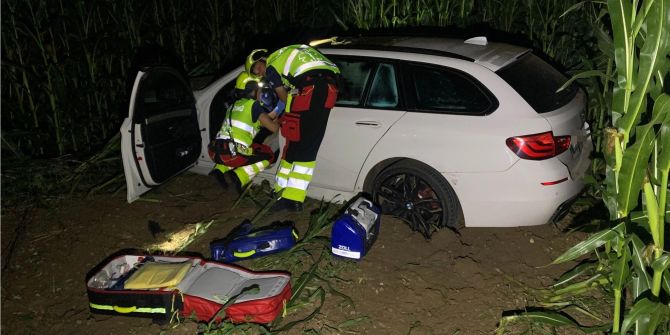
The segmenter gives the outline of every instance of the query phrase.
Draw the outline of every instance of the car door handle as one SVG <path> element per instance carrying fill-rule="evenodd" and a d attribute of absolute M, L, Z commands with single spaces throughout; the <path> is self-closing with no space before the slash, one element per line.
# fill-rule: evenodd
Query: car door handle
<path fill-rule="evenodd" d="M 355 124 L 359 126 L 367 126 L 376 128 L 381 126 L 381 123 L 374 121 L 356 121 Z"/>

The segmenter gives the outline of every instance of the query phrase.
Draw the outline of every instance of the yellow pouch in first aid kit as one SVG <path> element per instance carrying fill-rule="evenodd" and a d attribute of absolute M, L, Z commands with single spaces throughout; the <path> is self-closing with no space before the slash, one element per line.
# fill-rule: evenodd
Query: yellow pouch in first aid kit
<path fill-rule="evenodd" d="M 141 266 L 125 283 L 124 288 L 127 289 L 148 289 L 174 287 L 178 285 L 185 276 L 192 265 L 189 261 L 182 263 L 148 263 Z"/>

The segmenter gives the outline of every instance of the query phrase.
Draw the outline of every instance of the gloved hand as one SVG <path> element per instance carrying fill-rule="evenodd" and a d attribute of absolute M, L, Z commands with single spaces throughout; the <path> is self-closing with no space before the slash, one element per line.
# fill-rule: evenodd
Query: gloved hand
<path fill-rule="evenodd" d="M 285 109 L 286 103 L 280 100 L 279 100 L 276 107 L 271 111 L 274 112 L 275 112 L 277 118 L 281 116 L 284 113 Z"/>

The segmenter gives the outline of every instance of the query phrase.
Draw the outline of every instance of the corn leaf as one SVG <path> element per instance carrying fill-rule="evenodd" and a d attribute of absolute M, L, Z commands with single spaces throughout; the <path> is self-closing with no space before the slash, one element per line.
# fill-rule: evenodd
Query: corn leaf
<path fill-rule="evenodd" d="M 286 332 L 295 326 L 301 323 L 308 321 L 318 314 L 323 306 L 325 302 L 326 294 L 325 290 L 321 287 L 317 288 L 308 298 L 308 300 L 312 300 L 315 298 L 319 298 L 319 306 L 312 311 L 308 316 L 302 319 L 293 321 L 286 324 L 277 329 L 272 330 L 272 334 L 278 334 Z"/>
<path fill-rule="evenodd" d="M 604 230 L 594 234 L 587 239 L 575 245 L 553 261 L 553 264 L 558 264 L 575 259 L 581 256 L 591 252 L 606 243 L 615 240 L 622 232 L 625 227 L 624 223 L 621 223 L 613 228 Z"/>
<path fill-rule="evenodd" d="M 645 212 L 641 211 L 635 211 L 630 213 L 629 217 L 631 221 L 632 222 L 638 224 L 644 224 L 648 222 L 648 216 Z"/>
<path fill-rule="evenodd" d="M 364 321 L 370 320 L 368 316 L 362 316 L 354 319 L 351 319 L 344 321 L 339 324 L 338 324 L 336 328 L 345 328 L 354 326 Z"/>
<path fill-rule="evenodd" d="M 626 334 L 629 329 L 638 322 L 638 334 L 654 334 L 654 331 L 665 314 L 666 315 L 670 311 L 667 306 L 661 303 L 652 301 L 646 298 L 644 298 L 637 301 L 630 310 L 630 311 L 625 317 L 622 323 L 620 334 Z"/>
<path fill-rule="evenodd" d="M 649 11 L 654 3 L 654 1 L 644 1 L 641 6 L 638 7 L 640 11 L 636 15 L 632 27 L 632 32 L 633 36 L 637 36 L 639 33 L 639 31 L 647 19 L 647 15 Z M 641 35 L 639 39 L 644 39 L 645 36 Z"/>
<path fill-rule="evenodd" d="M 633 267 L 637 276 L 641 282 L 639 286 L 641 292 L 643 292 L 651 287 L 651 279 L 646 271 L 646 267 L 644 259 L 645 245 L 639 237 L 635 234 L 631 234 L 630 243 L 632 247 L 632 251 L 631 255 Z"/>
<path fill-rule="evenodd" d="M 287 305 L 290 306 L 295 303 L 296 303 L 305 288 L 315 277 L 315 273 L 321 260 L 323 256 L 323 254 L 310 268 L 307 272 L 303 273 L 294 284 L 293 287 L 294 287 L 292 296 Z"/>
<path fill-rule="evenodd" d="M 622 129 L 625 136 L 629 135 L 639 116 L 643 113 L 646 106 L 645 102 L 652 77 L 656 71 L 663 63 L 667 61 L 666 57 L 670 43 L 670 35 L 669 31 L 670 21 L 670 15 L 668 15 L 670 1 L 666 0 L 653 2 L 651 10 L 647 16 L 646 23 L 647 33 L 645 42 L 640 51 L 637 79 L 635 83 L 635 90 L 632 94 L 630 102 L 629 108 L 616 125 Z M 623 140 L 627 143 L 628 137 Z"/>
<path fill-rule="evenodd" d="M 316 275 L 316 279 L 317 279 L 323 282 L 328 286 L 330 295 L 333 295 L 341 297 L 351 308 L 355 309 L 355 305 L 354 301 L 350 297 L 334 288 L 330 281 L 330 280 L 327 279 L 320 276 Z"/>
<path fill-rule="evenodd" d="M 592 24 L 592 29 L 596 35 L 598 47 L 603 54 L 610 59 L 615 59 L 614 52 L 615 48 L 614 47 L 614 43 L 611 38 L 608 32 L 605 32 L 601 26 L 595 23 Z"/>
<path fill-rule="evenodd" d="M 670 295 L 670 270 L 665 270 L 661 279 L 661 284 L 663 289 L 665 290 L 666 294 Z"/>
<path fill-rule="evenodd" d="M 596 274 L 586 279 L 558 289 L 554 289 L 553 296 L 548 300 L 555 302 L 563 299 L 565 295 L 572 294 L 583 290 L 589 288 L 595 287 L 602 284 L 604 277 L 602 273 L 596 273 Z"/>
<path fill-rule="evenodd" d="M 661 121 L 667 111 L 664 111 L 665 103 L 660 104 L 655 104 L 651 121 L 645 125 L 637 127 L 636 140 L 634 144 L 626 149 L 624 153 L 621 168 L 618 176 L 619 186 L 619 192 L 617 197 L 619 216 L 623 217 L 628 215 L 631 209 L 636 207 L 649 160 L 654 147 L 653 143 L 656 137 L 654 126 Z"/>
<path fill-rule="evenodd" d="M 613 97 L 612 112 L 623 115 L 627 112 L 629 103 L 631 86 L 633 82 L 633 67 L 634 61 L 633 50 L 634 46 L 631 36 L 631 22 L 630 13 L 632 13 L 631 2 L 627 0 L 607 0 L 613 34 L 614 49 L 617 77 L 617 87 L 614 88 Z"/>
<path fill-rule="evenodd" d="M 630 269 L 628 266 L 628 261 L 630 258 L 630 254 L 628 248 L 623 247 L 622 249 L 621 256 L 617 257 L 612 268 L 612 281 L 613 287 L 620 290 L 625 286 L 630 273 Z"/>
<path fill-rule="evenodd" d="M 559 88 L 558 87 L 557 92 L 559 92 L 570 86 L 575 80 L 594 77 L 599 77 L 604 78 L 606 77 L 604 73 L 600 70 L 588 70 L 590 71 L 585 71 L 578 73 L 574 75 L 568 80 Z"/>
<path fill-rule="evenodd" d="M 666 252 L 665 251 L 662 255 L 651 263 L 651 266 L 655 272 L 663 272 L 669 268 L 670 264 L 670 253 Z"/>
<path fill-rule="evenodd" d="M 538 323 L 557 327 L 562 326 L 570 326 L 578 328 L 587 333 L 606 330 L 611 326 L 607 325 L 590 327 L 581 326 L 580 324 L 562 313 L 551 311 L 535 311 L 531 312 L 526 312 L 516 315 L 506 316 L 501 321 L 501 327 L 512 322 L 522 321 Z"/>
<path fill-rule="evenodd" d="M 632 274 L 631 272 L 631 293 L 634 299 L 636 299 L 640 297 L 643 293 L 649 291 L 649 286 L 645 287 L 646 284 L 644 282 L 637 274 L 638 273 L 633 272 Z"/>
<path fill-rule="evenodd" d="M 574 11 L 576 11 L 581 10 L 584 4 L 584 1 L 581 1 L 577 3 L 568 8 L 565 12 L 560 15 L 559 18 L 563 18 L 566 15 Z"/>
<path fill-rule="evenodd" d="M 666 61 L 659 68 L 656 72 L 654 79 L 651 84 L 650 91 L 649 90 L 650 95 L 653 99 L 657 99 L 657 97 L 664 93 L 664 80 L 665 82 L 664 76 L 668 73 L 670 73 L 670 62 Z"/>
<path fill-rule="evenodd" d="M 667 174 L 670 169 L 670 99 L 670 95 L 663 94 L 657 98 L 654 108 L 657 104 L 661 112 L 665 114 L 661 125 L 659 139 L 660 137 L 661 151 L 658 158 L 658 169 L 663 173 Z"/>
<path fill-rule="evenodd" d="M 600 264 L 596 262 L 588 261 L 590 262 L 584 262 L 579 264 L 561 276 L 556 283 L 551 286 L 555 288 L 566 284 L 575 279 L 585 275 L 591 274 L 594 269 Z"/>

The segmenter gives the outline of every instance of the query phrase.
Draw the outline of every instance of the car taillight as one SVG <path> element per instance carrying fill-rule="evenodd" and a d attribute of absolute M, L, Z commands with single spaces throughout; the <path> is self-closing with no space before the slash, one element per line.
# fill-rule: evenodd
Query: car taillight
<path fill-rule="evenodd" d="M 532 160 L 542 160 L 557 156 L 567 150 L 570 146 L 570 136 L 554 136 L 552 131 L 542 133 L 529 135 L 511 137 L 506 140 L 507 146 L 520 158 Z"/>

